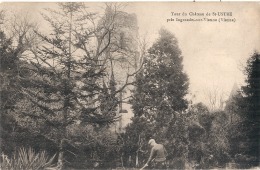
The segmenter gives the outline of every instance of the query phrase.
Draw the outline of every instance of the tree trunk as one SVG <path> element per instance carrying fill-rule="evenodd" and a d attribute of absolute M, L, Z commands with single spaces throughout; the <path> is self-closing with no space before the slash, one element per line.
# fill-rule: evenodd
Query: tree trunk
<path fill-rule="evenodd" d="M 67 65 L 66 63 L 67 71 L 66 77 L 67 77 L 64 87 L 64 91 L 65 97 L 63 110 L 64 110 L 63 120 L 64 124 L 67 120 L 68 116 L 68 112 L 70 100 L 70 82 L 71 76 L 70 78 L 71 70 L 71 45 L 72 23 L 72 11 L 70 11 L 70 20 L 69 37 L 69 55 L 67 59 Z M 62 126 L 63 139 L 61 139 L 59 149 L 59 153 L 58 160 L 57 169 L 60 170 L 64 169 L 64 156 L 63 143 L 65 138 L 67 137 L 66 128 L 65 126 Z"/>
<path fill-rule="evenodd" d="M 59 153 L 57 166 L 57 170 L 61 170 L 64 169 L 64 158 L 63 143 L 63 138 L 60 142 L 59 149 Z"/>
<path fill-rule="evenodd" d="M 124 167 L 123 154 L 122 156 L 121 154 L 121 165 L 123 169 Z"/>
<path fill-rule="evenodd" d="M 138 157 L 139 155 L 137 150 L 136 157 L 136 167 L 140 166 L 139 165 L 139 158 Z"/>

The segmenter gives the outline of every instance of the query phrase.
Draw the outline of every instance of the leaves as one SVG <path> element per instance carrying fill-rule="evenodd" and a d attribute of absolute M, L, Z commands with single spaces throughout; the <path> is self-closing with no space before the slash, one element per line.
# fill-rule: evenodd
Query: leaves
<path fill-rule="evenodd" d="M 149 54 L 145 58 L 143 70 L 137 77 L 136 88 L 136 96 L 134 96 L 133 104 L 133 108 L 142 111 L 140 114 L 146 114 L 145 116 L 150 115 L 149 110 L 157 111 L 158 115 L 154 115 L 154 119 L 159 115 L 158 121 L 162 122 L 168 119 L 161 119 L 162 114 L 167 114 L 171 115 L 175 111 L 184 111 L 187 107 L 187 101 L 185 101 L 184 97 L 187 93 L 188 85 L 188 80 L 187 75 L 183 72 L 182 59 L 180 55 L 180 51 L 178 48 L 176 39 L 168 30 L 160 29 L 160 37 L 153 45 L 149 50 Z M 139 111 L 134 113 L 139 115 Z M 142 105 L 138 104 L 142 102 Z"/>
<path fill-rule="evenodd" d="M 234 109 L 229 112 L 234 115 L 232 120 L 234 121 L 232 129 L 238 132 L 230 138 L 231 141 L 234 146 L 233 150 L 233 154 L 238 154 L 236 150 L 237 144 L 243 153 L 243 157 L 248 157 L 251 159 L 245 159 L 249 166 L 257 166 L 257 160 L 259 160 L 259 150 L 255 148 L 259 148 L 259 136 L 258 136 L 260 124 L 259 123 L 259 117 L 258 119 L 259 114 L 260 102 L 259 103 L 260 95 L 260 89 L 259 91 L 260 83 L 260 56 L 258 52 L 255 52 L 248 60 L 244 72 L 246 76 L 246 85 L 241 87 L 241 91 L 237 95 L 233 97 L 229 104 L 229 108 Z M 237 139 L 241 139 L 238 144 Z"/>
<path fill-rule="evenodd" d="M 29 170 L 29 169 L 33 170 L 37 170 L 41 169 L 50 168 L 53 166 L 53 162 L 56 156 L 56 154 L 51 157 L 49 157 L 45 151 L 40 151 L 42 152 L 37 153 L 31 148 L 27 149 L 23 148 L 20 148 L 20 149 L 12 155 L 14 156 L 9 159 L 6 155 L 2 154 L 2 162 L 1 167 L 2 169 L 15 170 Z"/>

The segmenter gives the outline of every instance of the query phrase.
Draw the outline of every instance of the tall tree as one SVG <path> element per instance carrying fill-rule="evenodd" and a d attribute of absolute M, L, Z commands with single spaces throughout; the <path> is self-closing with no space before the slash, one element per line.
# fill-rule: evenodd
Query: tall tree
<path fill-rule="evenodd" d="M 1 79 L 0 84 L 0 98 L 1 108 L 0 112 L 1 120 L 1 150 L 6 153 L 10 153 L 14 150 L 16 145 L 22 144 L 22 142 L 18 143 L 17 141 L 21 139 L 22 135 L 18 135 L 23 131 L 26 130 L 18 125 L 12 114 L 14 107 L 19 100 L 23 100 L 24 96 L 19 90 L 21 86 L 19 79 L 21 75 L 27 73 L 23 73 L 22 66 L 27 64 L 23 60 L 23 58 L 26 54 L 30 48 L 36 44 L 36 37 L 34 32 L 37 28 L 36 24 L 29 19 L 28 16 L 19 16 L 15 13 L 13 18 L 9 15 L 5 16 L 4 14 L 8 11 L 0 11 L 0 75 Z"/>
<path fill-rule="evenodd" d="M 36 132 L 44 135 L 56 142 L 59 146 L 58 168 L 64 168 L 64 143 L 68 142 L 73 145 L 74 140 L 70 138 L 69 129 L 76 124 L 109 124 L 117 119 L 114 113 L 116 106 L 120 103 L 115 97 L 129 84 L 128 79 L 131 75 L 127 76 L 125 84 L 121 87 L 116 88 L 113 76 L 111 76 L 109 86 L 103 86 L 104 79 L 108 76 L 107 67 L 110 63 L 109 60 L 112 56 L 107 55 L 114 32 L 115 33 L 117 25 L 114 19 L 117 14 L 117 10 L 115 10 L 109 16 L 105 16 L 98 20 L 98 15 L 92 12 L 86 7 L 84 3 L 58 3 L 59 9 L 55 10 L 48 9 L 44 19 L 49 23 L 52 30 L 49 36 L 39 32 L 36 32 L 43 41 L 43 45 L 31 49 L 33 57 L 28 66 L 23 69 L 28 71 L 30 76 L 26 75 L 19 79 L 23 85 L 20 90 L 26 96 L 26 100 L 20 101 L 16 106 L 17 115 L 22 114 L 24 120 L 19 122 L 25 126 L 31 126 Z M 101 103 L 100 96 L 105 96 L 110 98 L 111 102 L 104 108 Z"/>
<path fill-rule="evenodd" d="M 247 60 L 247 65 L 245 69 L 246 81 L 246 85 L 242 87 L 241 95 L 237 97 L 236 101 L 242 121 L 240 127 L 241 132 L 245 138 L 244 142 L 244 146 L 241 150 L 243 154 L 247 155 L 250 157 L 247 161 L 250 166 L 255 166 L 259 165 L 260 156 L 259 149 L 259 137 L 260 117 L 259 119 L 260 111 L 260 83 L 260 54 L 256 52 Z"/>
<path fill-rule="evenodd" d="M 151 118 L 159 122 L 163 122 L 167 120 L 166 116 L 172 116 L 173 111 L 183 111 L 187 108 L 188 102 L 183 98 L 187 94 L 188 86 L 188 80 L 187 76 L 183 71 L 183 69 L 181 52 L 178 46 L 177 40 L 174 35 L 165 29 L 161 29 L 159 33 L 160 37 L 153 45 L 148 51 L 148 55 L 145 59 L 143 68 L 142 73 L 139 74 L 137 78 L 137 92 L 139 87 L 141 90 L 141 94 L 146 98 L 142 101 L 145 102 L 142 106 L 138 106 L 139 110 L 141 108 L 143 109 L 142 114 L 147 117 L 151 116 Z M 138 103 L 134 102 L 133 101 L 133 109 Z M 137 100 L 140 93 L 139 94 L 135 96 Z"/>
<path fill-rule="evenodd" d="M 145 117 L 147 121 L 151 122 L 155 125 L 154 132 L 154 136 L 163 142 L 167 143 L 167 146 L 171 147 L 170 154 L 173 154 L 173 149 L 179 151 L 181 156 L 183 151 L 187 137 L 185 130 L 185 117 L 182 113 L 188 106 L 188 101 L 184 98 L 188 91 L 188 78 L 183 70 L 181 50 L 179 49 L 177 39 L 172 33 L 167 30 L 162 28 L 159 32 L 160 36 L 148 51 L 148 55 L 144 58 L 144 62 L 142 70 L 136 77 L 136 87 L 133 94 L 132 105 L 135 117 Z M 175 142 L 179 142 L 177 146 Z"/>

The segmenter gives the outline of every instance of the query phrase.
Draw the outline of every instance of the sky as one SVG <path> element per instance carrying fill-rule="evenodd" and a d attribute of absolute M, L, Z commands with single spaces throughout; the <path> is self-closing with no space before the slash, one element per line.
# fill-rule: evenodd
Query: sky
<path fill-rule="evenodd" d="M 182 51 L 184 70 L 188 75 L 190 83 L 189 92 L 194 96 L 193 101 L 208 103 L 208 92 L 217 89 L 227 98 L 235 82 L 239 86 L 243 85 L 245 77 L 242 70 L 246 64 L 246 60 L 252 55 L 255 50 L 260 51 L 260 2 L 227 2 L 223 3 L 215 2 L 202 2 L 198 3 L 188 2 L 131 2 L 123 9 L 130 13 L 135 13 L 138 19 L 139 35 L 145 37 L 148 41 L 150 45 L 158 38 L 158 30 L 162 27 L 166 28 L 174 34 L 178 40 L 179 46 Z M 54 5 L 50 3 L 20 3 L 18 4 L 8 4 L 9 9 L 21 9 L 30 13 L 32 17 L 38 19 L 38 15 L 33 15 L 44 8 Z M 206 18 L 211 19 L 231 19 L 236 22 L 222 22 L 190 21 L 182 22 L 176 21 L 176 18 L 183 19 L 202 19 Z M 214 16 L 213 13 L 218 14 L 218 12 L 223 12 L 232 13 L 232 16 Z M 103 5 L 100 3 L 90 3 L 86 5 L 99 9 Z M 175 21 L 167 22 L 167 19 L 174 19 Z M 180 16 L 173 16 L 172 13 L 176 14 L 180 13 Z M 195 16 L 203 13 L 204 16 Z M 183 12 L 188 15 L 183 16 Z M 211 16 L 206 16 L 207 12 Z"/>
<path fill-rule="evenodd" d="M 139 34 L 144 37 L 152 44 L 158 37 L 158 30 L 162 27 L 166 28 L 174 34 L 178 40 L 179 46 L 182 51 L 184 70 L 188 75 L 190 83 L 189 90 L 193 103 L 202 102 L 209 105 L 209 93 L 213 93 L 213 91 L 217 91 L 219 99 L 222 96 L 225 101 L 228 98 L 232 89 L 235 84 L 239 86 L 244 85 L 245 76 L 242 72 L 247 60 L 253 53 L 256 50 L 260 52 L 260 2 L 250 3 L 230 3 L 206 2 L 202 3 L 166 2 L 162 3 L 156 2 L 151 3 L 147 2 L 143 3 L 129 3 L 127 10 L 130 13 L 136 13 L 138 20 Z M 167 19 L 174 19 L 179 18 L 188 19 L 190 18 L 197 19 L 206 17 L 212 19 L 226 18 L 227 19 L 235 19 L 235 22 L 177 22 L 175 21 L 167 22 Z M 232 12 L 232 16 L 213 16 L 213 13 L 224 12 Z M 172 12 L 182 14 L 186 12 L 187 16 L 172 16 Z M 203 13 L 203 16 L 194 16 L 194 13 Z M 211 13 L 211 16 L 205 16 L 207 13 Z"/>
<path fill-rule="evenodd" d="M 140 34 L 148 32 L 149 38 L 152 41 L 158 37 L 158 31 L 162 26 L 174 33 L 178 40 L 180 49 L 182 50 L 184 69 L 188 75 L 190 80 L 190 92 L 196 95 L 198 101 L 207 99 L 204 93 L 215 88 L 217 88 L 222 91 L 228 96 L 234 84 L 242 85 L 245 77 L 242 71 L 246 61 L 255 50 L 260 51 L 260 3 L 217 3 L 219 2 L 211 3 L 208 2 L 204 3 L 152 3 L 138 3 L 130 4 L 131 7 L 129 11 L 131 11 L 137 14 Z M 223 17 L 207 16 L 207 18 L 217 19 L 220 18 L 235 18 L 237 22 L 177 22 L 175 21 L 167 22 L 167 19 L 172 18 L 174 19 L 179 18 L 196 18 L 194 19 L 205 18 L 206 12 L 211 13 L 216 12 L 232 12 L 232 17 Z M 172 12 L 177 13 L 181 13 L 185 12 L 188 16 L 184 17 L 180 16 L 172 16 Z M 196 13 L 204 13 L 204 17 L 196 16 L 189 16 L 189 12 Z"/>

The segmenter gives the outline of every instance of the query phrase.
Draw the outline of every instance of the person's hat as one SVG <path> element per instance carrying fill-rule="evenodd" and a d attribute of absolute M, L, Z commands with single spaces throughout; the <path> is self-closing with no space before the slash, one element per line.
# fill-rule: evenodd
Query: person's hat
<path fill-rule="evenodd" d="M 150 145 L 156 142 L 155 141 L 154 139 L 150 139 L 148 143 Z"/>

